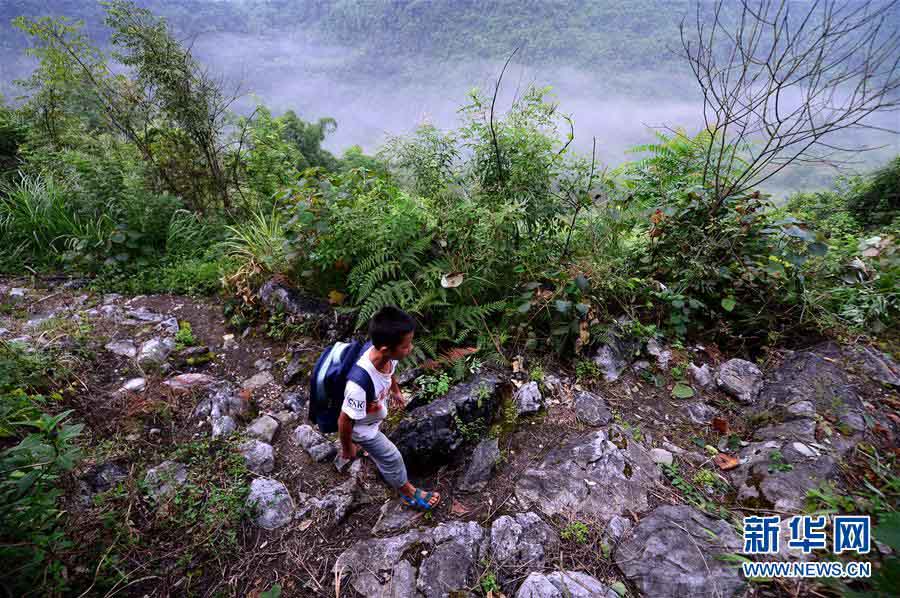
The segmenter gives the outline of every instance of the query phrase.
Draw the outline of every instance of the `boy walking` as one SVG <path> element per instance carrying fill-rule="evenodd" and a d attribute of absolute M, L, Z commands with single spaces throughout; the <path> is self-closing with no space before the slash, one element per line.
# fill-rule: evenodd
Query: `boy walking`
<path fill-rule="evenodd" d="M 338 420 L 338 432 L 342 449 L 342 457 L 349 460 L 357 456 L 358 446 L 365 450 L 376 465 L 385 481 L 399 492 L 405 502 L 416 509 L 431 511 L 441 499 L 438 492 L 425 492 L 409 483 L 404 459 L 396 447 L 379 429 L 381 422 L 387 417 L 389 400 L 394 409 L 401 409 L 405 406 L 401 392 L 394 376 L 396 363 L 411 353 L 416 321 L 409 315 L 396 307 L 385 307 L 373 316 L 368 327 L 372 346 L 362 354 L 357 363 L 372 378 L 375 400 L 367 403 L 365 390 L 353 381 L 348 381 L 345 388 L 343 405 Z"/>

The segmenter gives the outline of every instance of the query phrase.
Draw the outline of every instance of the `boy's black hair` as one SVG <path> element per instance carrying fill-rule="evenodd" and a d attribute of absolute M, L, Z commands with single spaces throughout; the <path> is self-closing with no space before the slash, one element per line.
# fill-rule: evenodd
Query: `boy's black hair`
<path fill-rule="evenodd" d="M 374 346 L 379 347 L 385 346 L 393 348 L 399 345 L 406 334 L 415 331 L 416 325 L 414 318 L 402 310 L 392 306 L 385 306 L 371 318 L 369 325 L 369 334 Z"/>

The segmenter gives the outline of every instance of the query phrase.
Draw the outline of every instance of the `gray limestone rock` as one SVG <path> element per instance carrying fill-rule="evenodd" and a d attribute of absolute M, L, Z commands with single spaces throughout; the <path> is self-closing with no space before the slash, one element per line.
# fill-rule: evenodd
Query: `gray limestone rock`
<path fill-rule="evenodd" d="M 516 594 L 516 598 L 620 598 L 616 592 L 593 577 L 577 571 L 557 571 L 546 575 L 536 572 L 529 575 L 522 584 Z"/>
<path fill-rule="evenodd" d="M 740 552 L 742 545 L 733 528 L 724 521 L 712 518 L 689 506 L 660 506 L 640 521 L 634 529 L 627 533 L 615 552 L 615 562 L 628 578 L 647 596 L 683 596 L 716 598 L 736 595 L 745 585 L 739 570 L 719 558 L 724 554 Z"/>
<path fill-rule="evenodd" d="M 808 456 L 813 450 L 808 444 L 790 438 L 752 442 L 740 452 L 741 465 L 731 472 L 732 483 L 738 488 L 738 500 L 756 508 L 772 508 L 784 512 L 796 511 L 802 508 L 808 491 L 836 478 L 838 473 L 837 463 L 831 455 L 821 453 L 812 457 Z M 799 451 L 795 445 L 804 448 Z"/>
<path fill-rule="evenodd" d="M 274 378 L 270 371 L 266 370 L 258 373 L 243 382 L 241 386 L 242 390 L 249 391 L 254 391 L 274 382 Z"/>
<path fill-rule="evenodd" d="M 452 522 L 442 523 L 432 530 L 433 548 L 420 565 L 416 588 L 427 598 L 444 598 L 453 593 L 463 591 L 476 584 L 478 577 L 479 561 L 486 557 L 490 539 L 483 529 L 476 522 Z"/>
<path fill-rule="evenodd" d="M 307 424 L 303 424 L 296 428 L 293 435 L 295 442 L 301 446 L 310 456 L 315 462 L 322 462 L 334 459 L 338 452 L 336 444 L 328 440 L 311 426 Z"/>
<path fill-rule="evenodd" d="M 170 338 L 153 338 L 143 343 L 137 356 L 137 361 L 140 367 L 145 368 L 159 367 L 164 363 L 175 347 L 175 341 Z"/>
<path fill-rule="evenodd" d="M 570 515 L 582 514 L 594 516 L 605 521 L 626 511 L 641 512 L 648 507 L 647 491 L 662 478 L 659 469 L 643 446 L 621 430 L 614 426 L 609 432 L 598 430 L 585 435 L 549 452 L 541 463 L 524 471 L 516 484 L 515 495 L 521 504 L 535 506 L 548 515 L 563 513 Z"/>
<path fill-rule="evenodd" d="M 270 530 L 279 528 L 289 523 L 293 518 L 295 510 L 293 501 L 285 486 L 279 481 L 269 478 L 258 478 L 253 480 L 249 494 L 246 500 L 246 506 L 253 510 L 255 523 L 260 527 Z"/>
<path fill-rule="evenodd" d="M 390 500 L 384 503 L 381 508 L 379 517 L 372 529 L 372 533 L 377 535 L 388 534 L 392 534 L 404 531 L 417 525 L 424 515 L 424 511 L 419 511 L 408 507 L 401 498 Z"/>
<path fill-rule="evenodd" d="M 414 577 L 415 572 L 406 555 L 421 546 L 420 550 L 430 548 L 432 544 L 431 533 L 414 530 L 401 535 L 383 538 L 375 538 L 354 543 L 338 557 L 332 570 L 338 578 L 348 577 L 351 586 L 362 596 L 389 596 L 395 587 L 403 588 L 408 592 L 416 588 L 409 588 L 409 580 Z M 414 592 L 401 595 L 414 596 Z"/>
<path fill-rule="evenodd" d="M 248 427 L 246 431 L 248 435 L 252 437 L 267 443 L 271 443 L 278 429 L 280 424 L 278 420 L 268 415 L 262 415 L 252 422 Z"/>
<path fill-rule="evenodd" d="M 674 458 L 672 453 L 667 450 L 660 448 L 655 448 L 650 450 L 650 456 L 653 461 L 658 464 L 665 465 L 672 465 Z"/>
<path fill-rule="evenodd" d="M 538 412 L 544 406 L 544 401 L 537 383 L 533 381 L 524 385 L 517 390 L 514 396 L 518 415 L 525 415 Z"/>
<path fill-rule="evenodd" d="M 146 386 L 146 382 L 145 378 L 140 377 L 138 378 L 133 378 L 126 381 L 120 389 L 120 392 L 127 392 L 138 393 L 143 391 Z"/>
<path fill-rule="evenodd" d="M 230 416 L 225 415 L 212 420 L 211 429 L 211 435 L 213 438 L 226 437 L 235 432 L 237 428 L 237 425 L 234 419 Z"/>
<path fill-rule="evenodd" d="M 137 356 L 137 348 L 132 340 L 120 340 L 118 341 L 110 342 L 105 345 L 105 349 L 115 354 L 129 358 L 133 358 Z"/>
<path fill-rule="evenodd" d="M 519 513 L 514 516 L 504 515 L 494 520 L 490 531 L 492 558 L 499 570 L 501 585 L 510 596 L 515 589 L 514 582 L 523 572 L 543 569 L 559 548 L 559 538 L 556 532 L 533 512 Z"/>
<path fill-rule="evenodd" d="M 239 446 L 239 450 L 243 456 L 247 465 L 248 469 L 256 473 L 263 474 L 270 473 L 274 468 L 275 461 L 273 447 L 267 443 L 254 439 L 244 442 Z"/>
<path fill-rule="evenodd" d="M 185 483 L 187 479 L 187 469 L 185 465 L 168 459 L 157 466 L 148 470 L 144 480 L 150 496 L 155 499 L 159 499 L 169 497 L 176 491 L 178 487 Z"/>
<path fill-rule="evenodd" d="M 705 364 L 699 367 L 692 363 L 688 367 L 689 373 L 695 385 L 701 388 L 708 388 L 713 382 L 713 373 L 707 364 Z"/>
<path fill-rule="evenodd" d="M 479 443 L 473 452 L 469 465 L 458 483 L 458 489 L 463 492 L 478 492 L 484 489 L 493 475 L 494 470 L 501 458 L 497 438 L 487 438 Z"/>
<path fill-rule="evenodd" d="M 604 399 L 598 395 L 591 392 L 582 390 L 577 392 L 574 398 L 574 408 L 577 421 L 593 426 L 603 426 L 607 425 L 612 421 L 613 417 L 612 413 Z"/>
<path fill-rule="evenodd" d="M 465 439 L 458 427 L 458 423 L 469 424 L 478 421 L 488 425 L 493 418 L 500 400 L 500 378 L 491 372 L 478 375 L 469 382 L 456 385 L 445 395 L 426 405 L 413 409 L 391 434 L 390 438 L 404 456 L 408 464 L 432 464 L 448 462 L 453 454 L 463 445 Z"/>
<path fill-rule="evenodd" d="M 742 402 L 749 404 L 754 403 L 763 385 L 763 378 L 762 373 L 757 366 L 748 361 L 740 359 L 731 359 L 722 364 L 717 375 L 717 382 L 718 386 Z"/>

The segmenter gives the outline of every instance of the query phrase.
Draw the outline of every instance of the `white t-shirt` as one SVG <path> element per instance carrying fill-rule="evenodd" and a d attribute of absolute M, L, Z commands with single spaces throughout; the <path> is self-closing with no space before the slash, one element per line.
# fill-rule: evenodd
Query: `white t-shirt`
<path fill-rule="evenodd" d="M 376 400 L 366 406 L 366 394 L 363 388 L 351 380 L 346 383 L 342 412 L 346 413 L 354 422 L 352 440 L 367 440 L 373 438 L 378 432 L 380 424 L 387 416 L 392 376 L 397 364 L 397 360 L 390 360 L 390 373 L 384 373 L 378 370 L 371 361 L 370 354 L 373 348 L 370 347 L 357 361 L 357 365 L 361 366 L 369 375 L 373 383 Z"/>

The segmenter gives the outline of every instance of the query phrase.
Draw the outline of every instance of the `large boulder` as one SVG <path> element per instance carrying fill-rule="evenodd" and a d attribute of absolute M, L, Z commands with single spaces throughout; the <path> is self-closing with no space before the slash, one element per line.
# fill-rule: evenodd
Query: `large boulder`
<path fill-rule="evenodd" d="M 862 431 L 861 424 L 864 410 L 858 389 L 859 385 L 848 376 L 848 362 L 853 360 L 852 355 L 833 343 L 825 343 L 805 351 L 797 351 L 790 354 L 768 379 L 760 394 L 759 401 L 762 407 L 787 410 L 796 403 L 811 401 L 817 414 L 837 421 L 837 426 L 850 434 Z"/>
<path fill-rule="evenodd" d="M 769 377 L 759 395 L 758 404 L 766 409 L 775 419 L 753 433 L 752 442 L 740 451 L 741 464 L 731 472 L 732 482 L 738 489 L 738 499 L 750 506 L 796 512 L 802 507 L 807 492 L 828 480 L 837 479 L 837 462 L 862 439 L 867 426 L 859 385 L 848 373 L 856 357 L 852 350 L 843 349 L 834 343 L 825 343 L 804 351 L 792 352 Z"/>
<path fill-rule="evenodd" d="M 763 374 L 756 365 L 748 361 L 734 358 L 727 361 L 720 366 L 716 379 L 718 386 L 743 403 L 751 404 L 755 401 L 763 384 Z"/>
<path fill-rule="evenodd" d="M 414 530 L 401 535 L 384 538 L 375 538 L 354 543 L 338 557 L 333 568 L 336 578 L 348 577 L 351 586 L 362 596 L 416 596 L 416 587 L 415 582 L 416 570 L 410 561 L 418 560 L 420 551 L 431 547 L 432 543 L 431 532 Z"/>
<path fill-rule="evenodd" d="M 434 546 L 420 566 L 417 581 L 417 589 L 427 598 L 444 598 L 451 594 L 464 591 L 478 583 L 479 561 L 487 557 L 490 538 L 478 524 L 470 521 L 442 523 L 432 530 L 431 535 Z"/>
<path fill-rule="evenodd" d="M 546 575 L 539 573 L 531 573 L 522 584 L 516 594 L 516 598 L 619 598 L 619 594 L 593 577 L 577 571 L 558 571 Z"/>
<path fill-rule="evenodd" d="M 613 517 L 630 511 L 639 512 L 648 509 L 648 490 L 658 482 L 661 474 L 645 448 L 617 426 L 608 431 L 598 430 L 578 438 L 549 452 L 541 463 L 524 471 L 516 484 L 515 495 L 523 505 L 532 505 L 548 515 L 563 514 L 571 515 L 582 514 L 608 521 Z"/>
<path fill-rule="evenodd" d="M 279 481 L 269 478 L 258 478 L 253 480 L 249 494 L 246 500 L 246 505 L 253 513 L 254 522 L 260 527 L 270 530 L 276 529 L 290 523 L 294 516 L 295 508 L 293 501 L 285 486 Z"/>
<path fill-rule="evenodd" d="M 465 438 L 459 426 L 480 422 L 487 426 L 493 418 L 500 401 L 500 378 L 494 373 L 478 374 L 469 382 L 454 386 L 446 395 L 426 405 L 413 409 L 389 436 L 409 464 L 431 464 L 448 462 L 453 454 L 463 445 Z"/>
<path fill-rule="evenodd" d="M 815 442 L 792 440 L 797 436 L 791 436 L 783 439 L 752 442 L 740 452 L 741 465 L 731 472 L 732 482 L 738 489 L 737 499 L 744 504 L 756 508 L 773 508 L 781 512 L 794 512 L 801 510 L 808 491 L 819 486 L 828 480 L 835 479 L 838 473 L 837 463 L 832 456 L 814 446 Z"/>
<path fill-rule="evenodd" d="M 743 545 L 732 527 L 724 521 L 712 518 L 689 506 L 660 506 L 641 520 L 637 526 L 624 536 L 615 553 L 615 562 L 629 580 L 635 584 L 644 595 L 661 598 L 686 596 L 715 598 L 734 596 L 743 588 L 745 583 L 740 574 L 740 570 L 722 559 L 723 555 L 739 552 Z"/>
<path fill-rule="evenodd" d="M 556 532 L 533 512 L 515 514 L 514 516 L 505 515 L 498 517 L 492 524 L 490 533 L 491 541 L 492 560 L 496 565 L 503 590 L 511 595 L 515 588 L 515 581 L 528 571 L 543 570 L 559 547 L 559 538 Z"/>
<path fill-rule="evenodd" d="M 860 345 L 848 350 L 848 355 L 853 364 L 875 380 L 884 384 L 895 388 L 900 387 L 900 365 L 886 354 L 871 347 Z"/>

